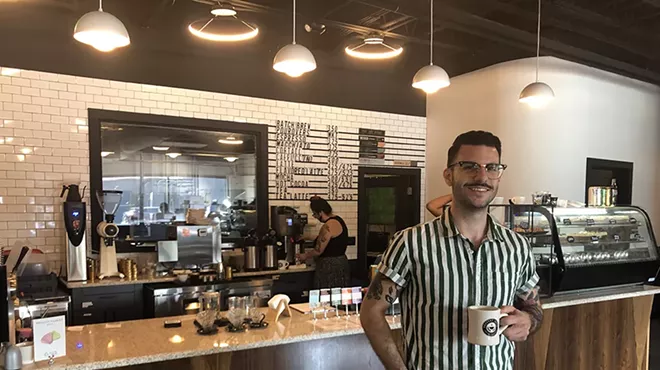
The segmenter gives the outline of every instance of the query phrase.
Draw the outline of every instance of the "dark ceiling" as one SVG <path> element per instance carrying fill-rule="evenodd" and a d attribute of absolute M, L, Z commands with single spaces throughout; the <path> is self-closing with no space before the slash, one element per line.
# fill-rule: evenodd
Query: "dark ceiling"
<path fill-rule="evenodd" d="M 316 57 L 318 69 L 307 76 L 294 81 L 271 70 L 272 59 L 279 48 L 291 41 L 291 0 L 267 0 L 231 1 L 243 19 L 258 24 L 261 32 L 257 39 L 239 44 L 222 45 L 192 38 L 185 29 L 191 21 L 207 16 L 212 0 L 105 0 L 104 8 L 122 20 L 128 28 L 133 43 L 128 48 L 109 54 L 101 54 L 73 41 L 71 36 L 74 24 L 79 17 L 96 6 L 96 0 L 0 0 L 0 65 L 4 65 L 80 75 L 200 89 L 285 100 L 424 115 L 424 96 L 410 87 L 413 74 L 428 62 L 429 0 L 298 0 L 298 42 L 308 47 Z M 660 0 L 550 0 L 543 3 L 541 54 L 559 57 L 660 85 Z M 445 68 L 452 77 L 504 61 L 533 56 L 535 52 L 537 1 L 531 0 L 435 0 L 435 63 Z M 395 61 L 375 61 L 351 60 L 342 52 L 345 46 L 373 32 L 382 34 L 393 43 L 404 45 L 404 53 Z M 328 28 L 324 34 L 305 32 L 303 25 L 312 23 L 323 24 Z"/>

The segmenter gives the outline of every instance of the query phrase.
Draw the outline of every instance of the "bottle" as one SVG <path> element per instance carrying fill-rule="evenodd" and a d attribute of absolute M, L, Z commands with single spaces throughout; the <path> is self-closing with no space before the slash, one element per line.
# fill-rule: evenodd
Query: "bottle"
<path fill-rule="evenodd" d="M 617 205 L 618 197 L 618 189 L 616 181 L 616 177 L 611 180 L 611 204 L 612 206 L 616 206 Z"/>

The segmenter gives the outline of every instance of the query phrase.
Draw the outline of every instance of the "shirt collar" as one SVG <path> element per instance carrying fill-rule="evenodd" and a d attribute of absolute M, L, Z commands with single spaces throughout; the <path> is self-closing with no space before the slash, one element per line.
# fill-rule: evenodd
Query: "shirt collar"
<path fill-rule="evenodd" d="M 441 216 L 441 222 L 443 229 L 443 235 L 446 237 L 456 237 L 458 236 L 463 237 L 453 221 L 453 217 L 451 214 L 449 205 L 446 205 Z M 487 215 L 488 229 L 484 241 L 505 241 L 502 231 L 500 226 L 496 224 L 490 214 Z"/>

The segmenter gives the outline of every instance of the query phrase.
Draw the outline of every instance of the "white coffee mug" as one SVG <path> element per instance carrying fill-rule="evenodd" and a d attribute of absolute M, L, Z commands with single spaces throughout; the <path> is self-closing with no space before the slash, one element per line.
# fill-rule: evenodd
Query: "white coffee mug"
<path fill-rule="evenodd" d="M 282 270 L 283 269 L 287 269 L 289 266 L 289 262 L 285 260 L 278 260 L 278 269 Z"/>
<path fill-rule="evenodd" d="M 509 315 L 501 312 L 499 308 L 491 306 L 470 306 L 468 309 L 468 342 L 476 345 L 489 346 L 498 345 L 500 342 L 500 337 L 504 331 L 508 328 L 508 325 L 500 328 L 500 319 Z"/>

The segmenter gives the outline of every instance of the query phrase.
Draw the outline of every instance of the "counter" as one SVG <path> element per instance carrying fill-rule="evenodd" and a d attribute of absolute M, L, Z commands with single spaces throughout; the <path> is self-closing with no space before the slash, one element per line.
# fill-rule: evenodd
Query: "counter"
<path fill-rule="evenodd" d="M 60 279 L 63 285 L 70 289 L 114 286 L 125 285 L 135 285 L 151 283 L 173 282 L 177 280 L 177 278 L 173 276 L 166 276 L 164 277 L 151 278 L 145 277 L 140 277 L 136 280 L 110 278 L 102 280 L 97 279 L 93 281 L 73 282 L 68 282 L 63 279 Z"/>
<path fill-rule="evenodd" d="M 60 279 L 63 285 L 70 289 L 101 287 L 124 285 L 132 285 L 156 283 L 171 282 L 178 281 L 175 276 L 167 276 L 163 277 L 152 278 L 148 277 L 140 277 L 136 280 L 120 279 L 112 278 L 101 280 L 98 279 L 93 282 L 88 281 L 80 282 L 67 282 L 62 279 Z M 270 270 L 247 272 L 237 272 L 233 274 L 233 277 L 238 278 L 248 277 L 269 276 L 274 275 L 314 271 L 315 267 L 307 267 L 306 268 L 279 270 Z"/>
<path fill-rule="evenodd" d="M 88 325 L 77 331 L 67 330 L 67 356 L 56 360 L 53 367 L 49 367 L 46 361 L 24 366 L 23 370 L 50 369 L 87 369 L 112 368 L 180 359 L 290 344 L 355 335 L 363 333 L 358 316 L 336 318 L 331 314 L 329 320 L 312 320 L 312 315 L 304 315 L 292 309 L 292 317 L 282 317 L 276 324 L 269 315 L 270 326 L 265 329 L 249 330 L 244 333 L 229 333 L 221 327 L 217 335 L 206 336 L 198 335 L 193 325 L 194 315 L 181 316 L 182 328 L 163 328 L 164 319 L 148 319 L 120 323 L 120 327 L 110 329 L 104 324 Z M 388 318 L 392 329 L 400 329 L 399 318 Z M 82 343 L 82 349 L 76 348 L 76 343 Z"/>
<path fill-rule="evenodd" d="M 289 369 L 308 368 L 321 369 L 356 368 L 363 369 L 383 369 L 363 333 L 357 317 L 323 319 L 315 320 L 292 309 L 292 317 L 285 317 L 275 324 L 270 315 L 266 318 L 271 324 L 268 328 L 240 333 L 229 333 L 222 329 L 216 335 L 202 336 L 195 333 L 193 324 L 194 316 L 181 316 L 182 328 L 163 329 L 163 319 L 152 319 L 124 322 L 117 328 L 103 324 L 88 325 L 76 331 L 67 330 L 67 356 L 56 360 L 54 369 L 80 369 L 119 368 L 137 370 L 147 370 L 164 368 L 207 369 Z M 648 340 L 650 313 L 654 293 L 660 293 L 660 288 L 652 286 L 624 286 L 589 292 L 561 294 L 544 301 L 544 321 L 539 331 L 523 343 L 517 343 L 514 370 L 605 370 L 648 369 Z M 396 341 L 401 350 L 401 325 L 398 317 L 387 317 Z M 25 370 L 50 369 L 46 362 L 24 366 Z M 76 343 L 82 343 L 82 349 L 76 348 Z"/>

